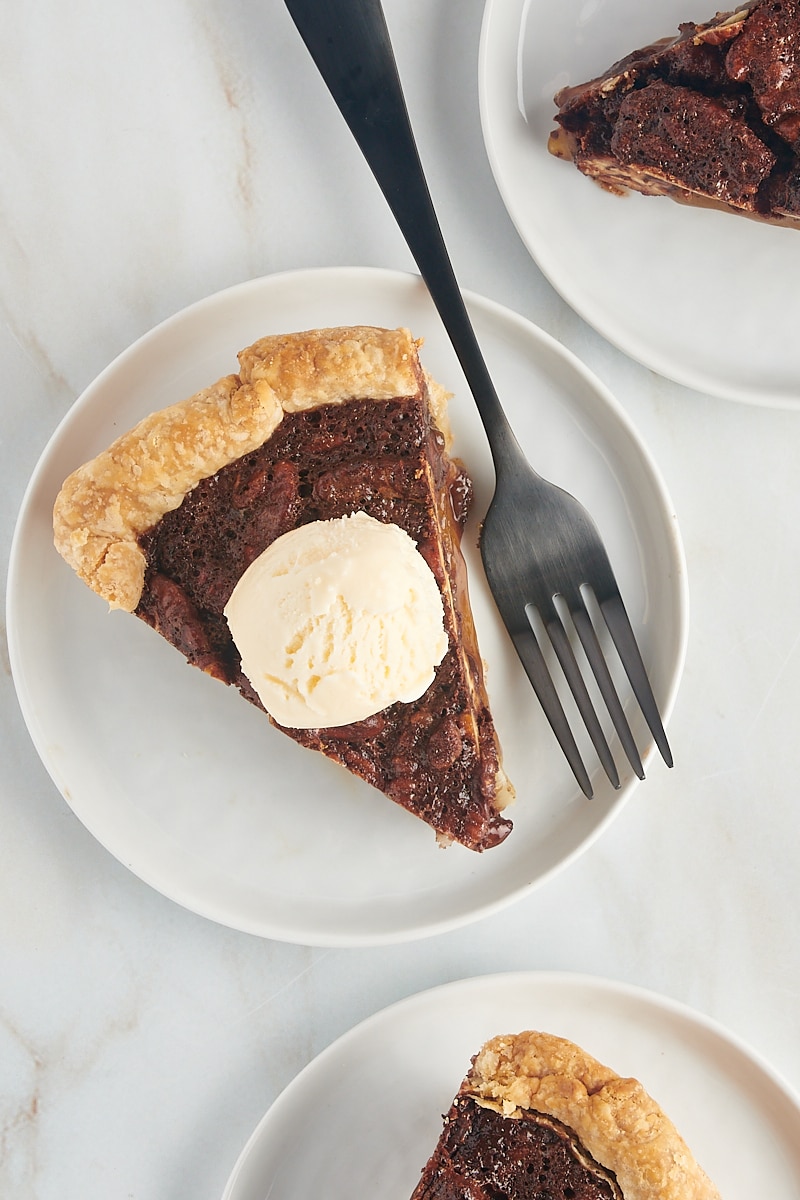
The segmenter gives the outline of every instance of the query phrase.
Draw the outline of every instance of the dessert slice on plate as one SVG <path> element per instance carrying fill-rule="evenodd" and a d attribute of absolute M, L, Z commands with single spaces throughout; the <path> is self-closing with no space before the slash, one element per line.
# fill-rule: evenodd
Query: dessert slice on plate
<path fill-rule="evenodd" d="M 146 418 L 66 480 L 54 506 L 55 546 L 82 579 L 111 605 L 139 615 L 202 670 L 235 687 L 292 739 L 333 759 L 433 826 L 439 837 L 479 851 L 502 842 L 512 826 L 501 810 L 514 794 L 503 773 L 470 606 L 460 540 L 472 495 L 468 474 L 450 455 L 445 393 L 423 372 L 416 342 L 407 330 L 349 327 L 265 337 L 239 354 L 239 370 L 191 397 Z"/>
<path fill-rule="evenodd" d="M 719 1193 L 698 1164 L 673 1124 L 637 1080 L 618 1076 L 573 1043 L 549 1034 L 531 1031 L 493 1038 L 480 1049 L 446 1117 L 441 1137 L 411 1200 L 601 1200 L 719 1200 Z"/>
<path fill-rule="evenodd" d="M 800 0 L 754 0 L 731 12 L 719 13 L 704 23 L 685 22 L 677 33 L 628 54 L 593 80 L 563 89 L 555 96 L 557 129 L 550 136 L 548 147 L 552 155 L 573 161 L 579 170 L 613 192 L 637 191 L 647 195 L 663 195 L 690 205 L 709 206 L 780 224 L 800 226 Z"/>

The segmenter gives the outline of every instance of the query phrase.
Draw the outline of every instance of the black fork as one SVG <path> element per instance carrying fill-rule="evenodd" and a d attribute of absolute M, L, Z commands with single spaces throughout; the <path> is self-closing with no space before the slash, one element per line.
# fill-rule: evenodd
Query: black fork
<path fill-rule="evenodd" d="M 478 408 L 490 446 L 496 474 L 496 489 L 482 528 L 480 547 L 487 578 L 499 611 L 543 709 L 585 795 L 592 796 L 591 783 L 535 631 L 537 625 L 547 633 L 603 767 L 614 787 L 619 787 L 619 775 L 575 655 L 569 627 L 574 626 L 628 760 L 639 779 L 644 777 L 641 760 L 590 614 L 590 606 L 604 619 L 651 733 L 668 766 L 672 756 L 638 646 L 603 543 L 591 517 L 575 498 L 540 476 L 528 464 L 503 411 L 475 335 L 444 242 L 419 157 L 380 0 L 284 0 L 296 26 L 382 190 L 413 255 L 456 352 Z"/>

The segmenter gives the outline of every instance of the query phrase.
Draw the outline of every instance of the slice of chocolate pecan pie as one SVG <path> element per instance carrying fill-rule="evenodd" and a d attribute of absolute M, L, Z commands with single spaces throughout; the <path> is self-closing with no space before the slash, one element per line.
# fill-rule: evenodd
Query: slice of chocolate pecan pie
<path fill-rule="evenodd" d="M 469 602 L 460 540 L 471 498 L 471 483 L 464 469 L 450 457 L 445 395 L 422 371 L 417 344 L 407 331 L 352 327 L 265 337 L 239 354 L 239 371 L 190 398 L 148 417 L 67 479 L 55 504 L 55 546 L 78 575 L 113 606 L 132 612 L 156 629 L 193 664 L 239 690 L 248 701 L 264 709 L 258 679 L 247 676 L 225 612 L 235 588 L 278 542 L 314 522 L 323 530 L 356 516 L 348 533 L 375 523 L 396 527 L 412 540 L 441 596 L 442 651 L 422 694 L 387 704 L 359 720 L 273 724 L 302 745 L 321 751 L 431 825 L 442 841 L 455 840 L 476 851 L 499 844 L 512 827 L 501 811 L 513 794 L 502 769 Z M 306 693 L 320 684 L 316 662 L 304 663 Z M 413 637 L 416 586 L 409 583 L 410 626 Z M 319 652 L 330 666 L 337 647 L 326 644 Z M 346 693 L 339 662 L 334 683 Z M 333 551 L 324 570 L 339 570 Z M 285 692 L 296 684 L 272 679 Z M 388 640 L 381 625 L 375 639 Z"/>
<path fill-rule="evenodd" d="M 736 10 L 719 13 L 705 23 L 683 22 L 676 36 L 666 37 L 626 55 L 595 79 L 562 89 L 555 97 L 557 130 L 550 135 L 549 150 L 556 156 L 573 161 L 579 170 L 613 192 L 637 191 L 647 195 L 664 195 L 683 203 L 718 208 L 775 223 L 800 227 L 800 0 L 752 0 Z"/>
<path fill-rule="evenodd" d="M 528 1031 L 517 1035 L 495 1037 L 479 1051 L 444 1121 L 444 1129 L 411 1200 L 685 1200 L 720 1200 L 718 1191 L 695 1160 L 677 1129 L 636 1079 L 620 1077 L 570 1042 L 550 1034 Z"/>

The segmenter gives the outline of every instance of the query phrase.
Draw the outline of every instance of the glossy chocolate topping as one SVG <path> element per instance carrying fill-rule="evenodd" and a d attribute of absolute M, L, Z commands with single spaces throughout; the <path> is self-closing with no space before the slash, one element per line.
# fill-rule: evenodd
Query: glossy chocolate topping
<path fill-rule="evenodd" d="M 706 24 L 683 23 L 676 37 L 662 39 L 627 55 L 594 80 L 564 89 L 556 95 L 558 129 L 550 138 L 550 150 L 557 156 L 573 159 L 578 168 L 612 190 L 671 195 L 685 202 L 726 207 L 763 219 L 800 223 L 798 190 L 800 139 L 800 0 L 757 0 L 732 14 L 722 13 Z"/>
<path fill-rule="evenodd" d="M 471 499 L 471 484 L 465 473 L 445 454 L 442 436 L 419 397 L 382 401 L 360 400 L 287 414 L 266 444 L 199 483 L 180 504 L 139 540 L 147 559 L 145 586 L 136 614 L 156 628 L 194 664 L 239 689 L 252 704 L 261 705 L 242 670 L 222 609 L 246 567 L 279 535 L 307 522 L 336 518 L 360 509 L 380 521 L 398 524 L 412 537 L 443 590 L 463 580 L 464 568 L 458 543 Z M 497 844 L 512 826 L 492 805 L 499 758 L 482 682 L 476 640 L 468 605 L 445 609 L 450 646 L 426 695 L 411 704 L 395 704 L 362 722 L 333 729 L 283 731 L 302 744 L 322 751 L 433 825 L 441 833 L 479 850 Z"/>
<path fill-rule="evenodd" d="M 570 1131 L 552 1119 L 530 1111 L 514 1118 L 506 1117 L 468 1097 L 459 1097 L 445 1119 L 445 1127 L 437 1149 L 426 1167 L 411 1200 L 588 1200 L 623 1200 L 615 1179 L 592 1159 Z"/>

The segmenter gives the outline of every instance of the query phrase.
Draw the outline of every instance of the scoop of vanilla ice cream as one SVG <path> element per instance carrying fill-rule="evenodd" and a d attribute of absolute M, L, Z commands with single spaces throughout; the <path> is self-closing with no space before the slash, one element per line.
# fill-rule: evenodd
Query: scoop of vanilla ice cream
<path fill-rule="evenodd" d="M 410 702 L 420 697 L 429 686 L 448 646 L 441 595 L 433 574 L 408 534 L 397 525 L 381 523 L 363 512 L 341 518 L 306 524 L 279 537 L 249 566 L 237 584 L 224 611 L 241 658 L 243 670 L 270 715 L 280 724 L 292 728 L 334 727 L 362 720 L 396 701 Z"/>

